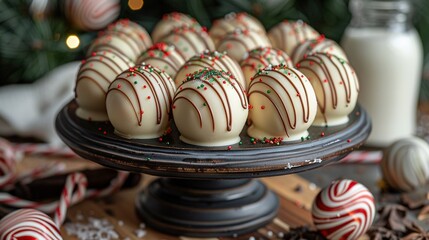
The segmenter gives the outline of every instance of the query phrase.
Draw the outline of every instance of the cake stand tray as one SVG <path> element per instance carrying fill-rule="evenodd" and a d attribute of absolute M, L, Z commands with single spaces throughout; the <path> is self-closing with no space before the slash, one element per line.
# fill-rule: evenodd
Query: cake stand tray
<path fill-rule="evenodd" d="M 60 111 L 56 120 L 57 131 L 64 142 L 74 151 L 82 157 L 106 166 L 121 170 L 139 172 L 163 177 L 152 182 L 136 199 L 137 212 L 148 225 L 163 232 L 171 234 L 202 237 L 227 236 L 249 232 L 266 224 L 275 217 L 279 203 L 275 194 L 259 181 L 252 178 L 289 174 L 316 168 L 339 160 L 364 143 L 371 130 L 371 124 L 368 116 L 364 110 L 358 106 L 350 115 L 350 121 L 346 124 L 334 127 L 313 127 L 309 129 L 310 137 L 297 142 L 284 142 L 279 145 L 257 141 L 246 135 L 246 127 L 241 134 L 241 142 L 234 145 L 222 147 L 199 147 L 180 142 L 178 132 L 173 124 L 170 133 L 159 139 L 144 140 L 126 139 L 115 135 L 112 125 L 108 122 L 93 122 L 80 119 L 75 114 L 77 103 L 72 101 Z"/>

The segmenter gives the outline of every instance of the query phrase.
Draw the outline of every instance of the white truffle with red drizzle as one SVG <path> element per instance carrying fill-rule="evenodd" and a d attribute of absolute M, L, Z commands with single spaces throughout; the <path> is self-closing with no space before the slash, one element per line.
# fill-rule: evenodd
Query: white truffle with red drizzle
<path fill-rule="evenodd" d="M 106 106 L 109 119 L 115 130 L 115 134 L 130 139 L 150 139 L 162 136 L 169 126 L 171 104 L 175 90 L 174 81 L 165 73 L 156 68 L 149 65 L 142 64 L 134 67 L 120 74 L 110 85 L 106 98 Z"/>
<path fill-rule="evenodd" d="M 269 40 L 266 35 L 262 35 L 254 31 L 246 29 L 242 30 L 243 29 L 237 29 L 232 32 L 228 33 L 219 43 L 217 50 L 221 52 L 226 52 L 232 58 L 238 62 L 242 61 L 246 56 L 248 51 L 250 51 L 259 47 L 271 47 L 271 44 Z"/>
<path fill-rule="evenodd" d="M 79 106 L 76 112 L 77 116 L 86 120 L 99 121 L 104 121 L 108 120 L 105 104 L 105 99 L 108 88 L 110 84 L 116 77 L 119 74 L 130 67 L 131 67 L 135 64 L 126 57 L 114 52 L 106 51 L 93 53 L 92 56 L 82 61 L 82 64 L 78 72 L 75 89 L 76 101 Z"/>
<path fill-rule="evenodd" d="M 247 98 L 242 86 L 237 82 L 233 76 L 223 71 L 210 69 L 200 71 L 190 76 L 187 81 L 180 85 L 175 95 L 173 102 L 173 115 L 174 121 L 181 135 L 179 139 L 189 144 L 203 146 L 225 146 L 237 143 L 240 141 L 239 135 L 245 125 L 248 114 L 248 105 Z"/>
<path fill-rule="evenodd" d="M 243 74 L 238 63 L 227 55 L 216 51 L 212 52 L 207 50 L 202 53 L 193 57 L 184 64 L 177 73 L 175 80 L 176 87 L 186 81 L 187 77 L 194 73 L 204 69 L 212 69 L 223 70 L 232 74 L 241 85 L 245 88 L 245 82 Z"/>
<path fill-rule="evenodd" d="M 262 35 L 267 35 L 264 27 L 259 20 L 252 16 L 244 12 L 236 13 L 233 12 L 226 15 L 223 18 L 217 19 L 214 21 L 212 26 L 209 31 L 209 34 L 217 47 L 221 39 L 223 39 L 229 32 L 233 32 L 237 28 L 242 30 L 247 29 L 254 31 Z"/>
<path fill-rule="evenodd" d="M 162 19 L 156 24 L 151 34 L 154 43 L 158 42 L 167 35 L 175 28 L 184 26 L 198 28 L 196 29 L 200 29 L 202 28 L 198 22 L 193 18 L 185 14 L 178 12 L 174 12 L 163 15 Z"/>
<path fill-rule="evenodd" d="M 271 41 L 273 47 L 280 49 L 284 51 L 289 55 L 291 55 L 295 47 L 302 43 L 306 40 L 312 39 L 316 39 L 321 35 L 310 26 L 304 22 L 300 20 L 296 21 L 291 21 L 285 20 L 271 28 L 268 33 L 268 37 Z"/>
<path fill-rule="evenodd" d="M 249 84 L 255 74 L 259 71 L 270 65 L 274 66 L 282 64 L 288 66 L 293 66 L 292 62 L 290 58 L 286 53 L 281 50 L 276 49 L 269 47 L 264 47 L 260 48 L 257 48 L 248 52 L 248 56 L 240 63 L 242 71 L 244 75 L 246 82 L 246 88 Z"/>
<path fill-rule="evenodd" d="M 292 59 L 295 64 L 308 56 L 318 52 L 325 53 L 332 55 L 335 55 L 340 58 L 347 61 L 347 57 L 345 53 L 341 47 L 334 41 L 330 39 L 326 39 L 323 35 L 317 39 L 307 40 L 297 46 L 294 50 L 291 56 Z"/>
<path fill-rule="evenodd" d="M 168 44 L 174 45 L 179 54 L 186 60 L 188 60 L 195 55 L 199 55 L 201 53 L 205 50 L 214 51 L 215 49 L 214 44 L 207 32 L 199 28 L 183 26 L 181 27 L 175 28 L 167 35 L 160 40 Z"/>
<path fill-rule="evenodd" d="M 278 66 L 268 67 L 258 72 L 250 83 L 248 91 L 250 109 L 249 112 L 249 119 L 251 124 L 247 131 L 250 137 L 261 139 L 265 138 L 283 138 L 283 141 L 294 141 L 308 136 L 308 129 L 315 118 L 317 110 L 317 103 L 315 94 L 309 80 L 299 70 L 279 64 Z"/>
<path fill-rule="evenodd" d="M 139 64 L 144 62 L 160 69 L 161 70 L 166 72 L 170 77 L 174 78 L 177 72 L 184 63 L 185 65 L 185 61 L 182 56 L 178 53 L 173 45 L 169 45 L 165 43 L 161 42 L 153 45 L 146 51 L 141 54 L 135 63 Z"/>
<path fill-rule="evenodd" d="M 104 32 L 100 32 L 99 36 L 93 41 L 88 50 L 87 55 L 88 56 L 95 51 L 114 51 L 119 53 L 127 57 L 133 61 L 136 61 L 138 56 L 153 44 L 148 34 L 145 29 L 141 27 L 137 24 L 127 20 L 122 20 L 112 25 Z"/>
<path fill-rule="evenodd" d="M 302 60 L 297 64 L 297 68 L 307 76 L 311 83 L 317 96 L 318 106 L 318 110 L 316 118 L 313 125 L 318 126 L 334 126 L 347 123 L 349 119 L 348 116 L 354 109 L 357 101 L 359 89 L 359 84 L 358 79 L 353 69 L 348 62 L 334 55 L 330 55 L 325 53 L 316 53 Z"/>

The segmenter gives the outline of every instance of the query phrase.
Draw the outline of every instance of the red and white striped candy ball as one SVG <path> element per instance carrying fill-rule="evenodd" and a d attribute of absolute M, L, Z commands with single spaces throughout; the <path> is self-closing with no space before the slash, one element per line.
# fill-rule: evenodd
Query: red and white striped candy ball
<path fill-rule="evenodd" d="M 20 209 L 9 214 L 3 218 L 0 222 L 0 240 L 63 240 L 58 229 L 51 218 L 45 214 L 37 210 L 31 209 Z"/>
<path fill-rule="evenodd" d="M 335 181 L 330 185 L 318 194 L 313 204 L 312 211 L 313 222 L 317 229 L 327 238 L 333 240 L 353 240 L 364 234 L 370 228 L 375 216 L 375 209 L 374 198 L 371 192 L 364 186 L 356 181 L 344 179 L 342 180 Z"/>
<path fill-rule="evenodd" d="M 67 18 L 72 24 L 80 29 L 85 30 L 99 30 L 106 27 L 111 23 L 119 16 L 120 10 L 120 0 L 66 0 L 64 8 L 65 14 Z"/>

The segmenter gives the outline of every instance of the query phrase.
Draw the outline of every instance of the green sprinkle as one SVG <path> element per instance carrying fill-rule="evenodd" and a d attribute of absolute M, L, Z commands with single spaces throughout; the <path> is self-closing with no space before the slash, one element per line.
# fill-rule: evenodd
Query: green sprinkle
<path fill-rule="evenodd" d="M 267 93 L 270 94 L 271 92 L 271 90 L 267 90 Z"/>
<path fill-rule="evenodd" d="M 301 141 L 304 141 L 306 139 L 303 137 L 301 137 Z"/>
<path fill-rule="evenodd" d="M 241 140 L 239 143 L 239 145 L 242 145 L 243 144 Z"/>
<path fill-rule="evenodd" d="M 206 103 L 203 103 L 203 106 L 207 106 Z"/>
<path fill-rule="evenodd" d="M 134 80 L 134 84 L 137 84 L 139 82 L 135 81 Z"/>
<path fill-rule="evenodd" d="M 309 140 L 312 138 L 309 136 L 307 136 L 306 139 Z"/>
<path fill-rule="evenodd" d="M 256 140 L 254 138 L 250 138 L 250 141 L 253 142 Z"/>

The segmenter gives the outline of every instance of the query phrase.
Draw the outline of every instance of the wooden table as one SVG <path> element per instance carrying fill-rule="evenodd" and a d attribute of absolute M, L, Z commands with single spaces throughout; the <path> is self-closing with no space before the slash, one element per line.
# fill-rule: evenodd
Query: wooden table
<path fill-rule="evenodd" d="M 100 219 L 105 219 L 115 226 L 115 231 L 120 235 L 119 239 L 160 239 L 179 239 L 186 240 L 195 238 L 180 237 L 176 237 L 168 235 L 146 228 L 147 233 L 144 238 L 138 238 L 134 233 L 142 222 L 139 220 L 135 210 L 134 203 L 136 195 L 140 191 L 151 181 L 156 178 L 149 175 L 144 175 L 143 180 L 139 186 L 132 189 L 124 190 L 106 198 L 98 199 L 86 200 L 70 208 L 67 214 L 66 222 L 83 222 L 90 217 L 94 217 Z M 257 238 L 263 236 L 268 237 L 270 231 L 275 233 L 288 231 L 290 227 L 296 227 L 311 224 L 311 217 L 310 210 L 312 202 L 319 190 L 315 185 L 296 175 L 285 175 L 287 176 L 273 177 L 261 179 L 279 195 L 281 207 L 277 216 L 272 223 L 256 232 L 235 238 L 230 239 L 248 239 L 251 235 Z M 89 161 L 78 158 L 74 159 L 52 159 L 40 157 L 28 157 L 21 162 L 19 168 L 23 170 L 48 162 L 52 161 L 65 163 L 68 169 L 72 170 L 76 170 L 84 168 L 95 168 L 100 166 Z M 64 239 L 78 239 L 75 237 L 69 236 L 63 227 L 61 230 Z"/>
<path fill-rule="evenodd" d="M 109 197 L 98 199 L 86 200 L 70 208 L 67 214 L 66 223 L 85 222 L 90 216 L 99 219 L 104 219 L 114 226 L 114 231 L 119 234 L 119 239 L 154 239 L 158 240 L 162 239 L 169 240 L 177 239 L 186 240 L 196 239 L 198 238 L 178 237 L 168 235 L 146 228 L 146 235 L 142 238 L 138 238 L 135 233 L 142 222 L 138 217 L 135 211 L 134 203 L 137 193 L 147 186 L 155 177 L 148 175 L 144 175 L 143 180 L 138 187 L 126 190 L 116 193 Z M 313 183 L 311 183 L 295 174 L 282 176 L 265 178 L 261 179 L 270 188 L 278 194 L 280 201 L 280 208 L 277 216 L 271 223 L 255 232 L 233 238 L 210 238 L 210 240 L 221 239 L 249 239 L 252 235 L 256 239 L 279 239 L 274 235 L 280 232 L 287 232 L 290 228 L 313 224 L 312 223 L 310 210 L 312 202 L 320 189 Z M 19 165 L 20 170 L 27 169 L 37 165 L 52 161 L 66 163 L 67 169 L 76 170 L 84 168 L 97 168 L 99 165 L 83 159 L 78 158 L 74 159 L 52 159 L 40 157 L 25 158 Z M 68 235 L 64 227 L 62 227 L 61 232 L 65 240 L 74 240 L 78 238 Z M 270 237 L 273 232 L 274 236 Z"/>

